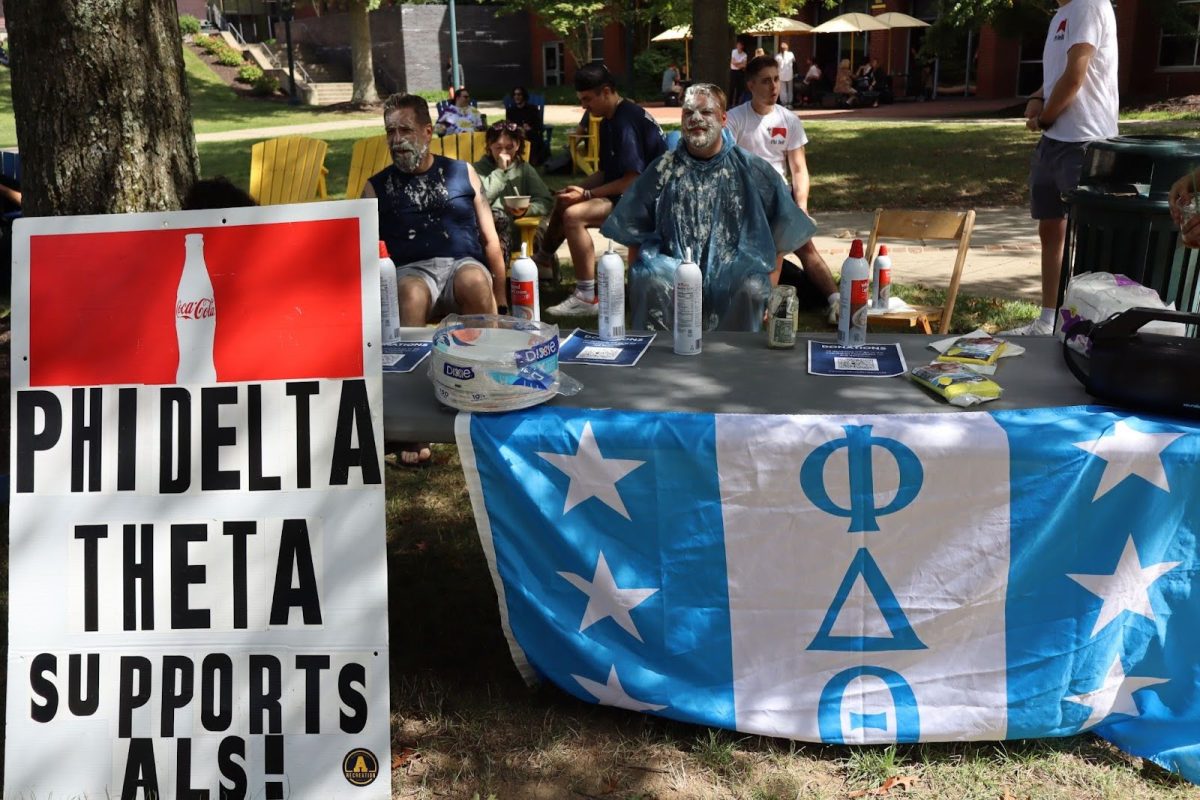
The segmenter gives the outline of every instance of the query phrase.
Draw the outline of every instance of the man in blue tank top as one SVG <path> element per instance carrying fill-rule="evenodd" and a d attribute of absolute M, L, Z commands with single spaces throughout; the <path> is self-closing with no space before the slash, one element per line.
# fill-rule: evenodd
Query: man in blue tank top
<path fill-rule="evenodd" d="M 498 307 L 506 307 L 505 264 L 490 209 L 476 173 L 469 162 L 453 160 L 428 152 L 433 130 L 427 102 L 419 96 L 400 93 L 386 99 L 383 118 L 394 163 L 369 179 L 361 197 L 378 198 L 379 234 L 397 268 L 401 321 L 404 326 L 423 326 L 435 313 L 496 313 Z"/>
<path fill-rule="evenodd" d="M 565 239 L 569 248 L 577 281 L 575 292 L 562 302 L 546 309 L 549 314 L 560 316 L 585 316 L 599 313 L 595 292 L 595 254 L 593 242 L 587 228 L 601 225 L 617 204 L 622 194 L 656 157 L 666 151 L 665 140 L 660 126 L 648 112 L 618 94 L 613 76 L 602 63 L 582 66 L 575 74 L 575 85 L 579 102 L 590 115 L 602 117 L 599 129 L 599 170 L 576 185 L 568 186 L 556 194 L 556 201 L 541 248 L 535 258 L 541 267 L 553 263 L 555 252 Z"/>

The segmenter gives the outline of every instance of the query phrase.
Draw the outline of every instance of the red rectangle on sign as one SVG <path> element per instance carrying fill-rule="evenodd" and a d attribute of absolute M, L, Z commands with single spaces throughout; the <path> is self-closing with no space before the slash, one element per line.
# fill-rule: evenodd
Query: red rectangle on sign
<path fill-rule="evenodd" d="M 176 326 L 177 299 L 185 260 L 185 236 L 201 234 L 203 258 L 211 283 L 216 322 L 212 357 L 219 382 L 358 377 L 363 373 L 363 300 L 358 219 L 341 219 L 170 230 L 153 230 L 31 236 L 30 243 L 29 350 L 30 386 L 176 383 L 179 356 Z M 201 317 L 209 316 L 209 305 L 203 304 Z"/>

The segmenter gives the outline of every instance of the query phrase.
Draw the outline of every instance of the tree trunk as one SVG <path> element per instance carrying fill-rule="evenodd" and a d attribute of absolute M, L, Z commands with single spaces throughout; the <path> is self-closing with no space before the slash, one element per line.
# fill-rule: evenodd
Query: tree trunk
<path fill-rule="evenodd" d="M 350 36 L 353 76 L 353 89 L 352 102 L 358 104 L 371 103 L 378 99 L 374 80 L 372 50 L 372 40 L 369 21 L 369 12 L 366 0 L 356 0 L 349 5 L 350 29 Z"/>
<path fill-rule="evenodd" d="M 724 90 L 729 82 L 729 56 L 733 35 L 728 19 L 729 0 L 693 0 L 693 40 L 691 44 L 692 78 L 698 82 L 712 83 Z"/>
<path fill-rule="evenodd" d="M 5 7 L 12 62 L 12 96 L 22 163 L 24 214 L 34 216 L 133 212 L 176 209 L 197 177 L 198 164 L 175 0 L 6 0 Z"/>

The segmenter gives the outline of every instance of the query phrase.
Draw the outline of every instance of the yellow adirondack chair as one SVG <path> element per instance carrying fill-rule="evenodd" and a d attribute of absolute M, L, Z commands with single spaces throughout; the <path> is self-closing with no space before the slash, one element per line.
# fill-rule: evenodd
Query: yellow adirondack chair
<path fill-rule="evenodd" d="M 448 135 L 444 137 L 434 137 L 430 144 L 430 151 L 436 155 L 440 155 L 458 160 L 473 162 L 482 158 L 487 154 L 485 132 L 473 132 Z M 526 140 L 522 150 L 524 158 L 528 160 L 530 152 L 530 143 Z"/>
<path fill-rule="evenodd" d="M 393 161 L 385 134 L 357 140 L 352 150 L 345 199 L 356 199 L 360 197 L 369 178 L 387 167 Z M 461 160 L 475 161 L 486 154 L 485 133 L 477 133 L 452 135 L 442 138 L 435 137 L 429 145 L 432 153 Z M 523 153 L 527 160 L 529 156 L 530 142 L 525 142 Z"/>
<path fill-rule="evenodd" d="M 360 197 L 369 178 L 384 169 L 392 162 L 392 158 L 386 135 L 380 135 L 358 140 L 353 147 L 347 184 L 346 199 L 356 199 Z"/>
<path fill-rule="evenodd" d="M 252 155 L 249 194 L 260 205 L 304 202 L 327 198 L 324 161 L 328 146 L 325 141 L 299 136 L 287 136 L 256 143 L 252 148 Z"/>
<path fill-rule="evenodd" d="M 601 118 L 595 115 L 589 115 L 589 129 L 587 135 L 575 134 L 568 134 L 568 146 L 571 154 L 573 165 L 573 173 L 578 169 L 588 176 L 599 169 L 599 129 Z"/>

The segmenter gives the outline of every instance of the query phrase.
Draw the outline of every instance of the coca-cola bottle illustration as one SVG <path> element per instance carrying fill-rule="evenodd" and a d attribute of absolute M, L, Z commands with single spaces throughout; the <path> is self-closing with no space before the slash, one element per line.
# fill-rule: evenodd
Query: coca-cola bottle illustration
<path fill-rule="evenodd" d="M 175 318 L 179 355 L 176 384 L 198 384 L 215 383 L 217 379 L 213 354 L 217 319 L 213 288 L 204 258 L 202 234 L 187 234 L 185 238 L 185 260 L 177 294 Z"/>

